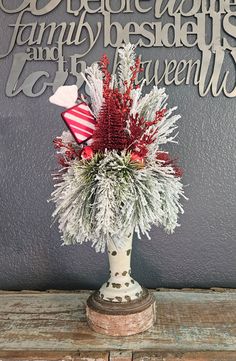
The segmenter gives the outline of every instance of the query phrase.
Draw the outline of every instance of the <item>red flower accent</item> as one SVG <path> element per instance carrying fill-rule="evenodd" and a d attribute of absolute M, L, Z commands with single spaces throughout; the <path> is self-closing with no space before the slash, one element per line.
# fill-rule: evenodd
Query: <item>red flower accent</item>
<path fill-rule="evenodd" d="M 183 169 L 175 165 L 174 164 L 173 168 L 175 172 L 175 176 L 178 177 L 182 177 L 184 172 Z"/>
<path fill-rule="evenodd" d="M 169 152 L 157 152 L 156 159 L 162 161 L 164 166 L 171 164 L 172 162 L 172 161 L 168 153 Z"/>
<path fill-rule="evenodd" d="M 143 164 L 144 162 L 143 156 L 142 158 L 139 154 L 138 154 L 134 152 L 132 152 L 130 156 L 131 161 L 134 162 L 140 163 Z"/>
<path fill-rule="evenodd" d="M 82 159 L 86 160 L 90 160 L 92 159 L 94 154 L 92 148 L 88 146 L 87 146 L 82 150 L 81 157 Z"/>
<path fill-rule="evenodd" d="M 177 177 L 182 177 L 184 172 L 183 173 L 183 169 L 179 167 L 176 163 L 176 160 L 172 160 L 168 152 L 157 152 L 156 158 L 157 160 L 162 161 L 162 166 L 168 166 L 168 165 L 172 166 L 173 169 L 175 173 L 173 174 Z"/>

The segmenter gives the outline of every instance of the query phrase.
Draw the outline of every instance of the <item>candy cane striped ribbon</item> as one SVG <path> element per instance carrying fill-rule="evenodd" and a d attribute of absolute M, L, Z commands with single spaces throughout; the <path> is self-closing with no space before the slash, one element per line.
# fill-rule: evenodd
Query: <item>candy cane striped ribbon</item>
<path fill-rule="evenodd" d="M 84 103 L 81 103 L 69 109 L 62 113 L 62 118 L 63 118 L 72 134 L 78 143 L 81 143 L 88 139 L 93 135 L 95 128 L 95 123 L 96 125 L 95 119 L 88 105 Z"/>

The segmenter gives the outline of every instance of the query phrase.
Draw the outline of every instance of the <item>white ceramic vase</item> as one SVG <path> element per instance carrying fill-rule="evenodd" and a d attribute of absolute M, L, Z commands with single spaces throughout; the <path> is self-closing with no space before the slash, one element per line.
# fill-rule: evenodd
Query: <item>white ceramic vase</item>
<path fill-rule="evenodd" d="M 110 277 L 107 282 L 103 284 L 98 293 L 99 297 L 103 300 L 112 302 L 117 303 L 123 303 L 128 302 L 139 299 L 143 294 L 143 289 L 138 282 L 133 279 L 131 275 L 131 262 L 132 244 L 133 232 L 128 232 L 125 238 L 124 246 L 120 249 L 116 248 L 113 242 L 108 243 L 108 252 L 110 268 Z"/>
<path fill-rule="evenodd" d="M 133 232 L 128 232 L 124 239 L 124 245 L 121 249 L 117 249 L 112 241 L 108 245 L 108 252 L 110 267 L 110 276 L 107 282 L 103 284 L 99 291 L 92 293 L 87 301 L 86 312 L 88 323 L 92 330 L 102 334 L 113 336 L 128 336 L 143 332 L 150 328 L 155 323 L 156 313 L 155 300 L 151 292 L 146 289 L 141 287 L 131 276 L 131 260 Z"/>

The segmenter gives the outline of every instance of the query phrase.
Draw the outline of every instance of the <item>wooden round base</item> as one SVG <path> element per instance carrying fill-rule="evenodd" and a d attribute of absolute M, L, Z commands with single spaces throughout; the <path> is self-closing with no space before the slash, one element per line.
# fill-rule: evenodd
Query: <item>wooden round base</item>
<path fill-rule="evenodd" d="M 116 303 L 102 300 L 99 296 L 97 292 L 90 296 L 87 302 L 86 313 L 89 326 L 96 332 L 112 336 L 127 336 L 132 335 L 146 331 L 154 324 L 156 317 L 155 301 L 152 295 L 144 288 L 143 296 L 136 300 L 125 303 Z"/>

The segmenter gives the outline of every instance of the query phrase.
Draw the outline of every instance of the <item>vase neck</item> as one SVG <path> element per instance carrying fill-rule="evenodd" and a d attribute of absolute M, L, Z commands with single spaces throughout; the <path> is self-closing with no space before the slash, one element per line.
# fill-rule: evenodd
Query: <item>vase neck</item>
<path fill-rule="evenodd" d="M 125 237 L 122 248 L 117 248 L 113 242 L 109 242 L 108 247 L 108 253 L 110 268 L 111 275 L 115 276 L 129 274 L 130 272 L 131 258 L 132 244 L 133 232 L 129 232 Z"/>

